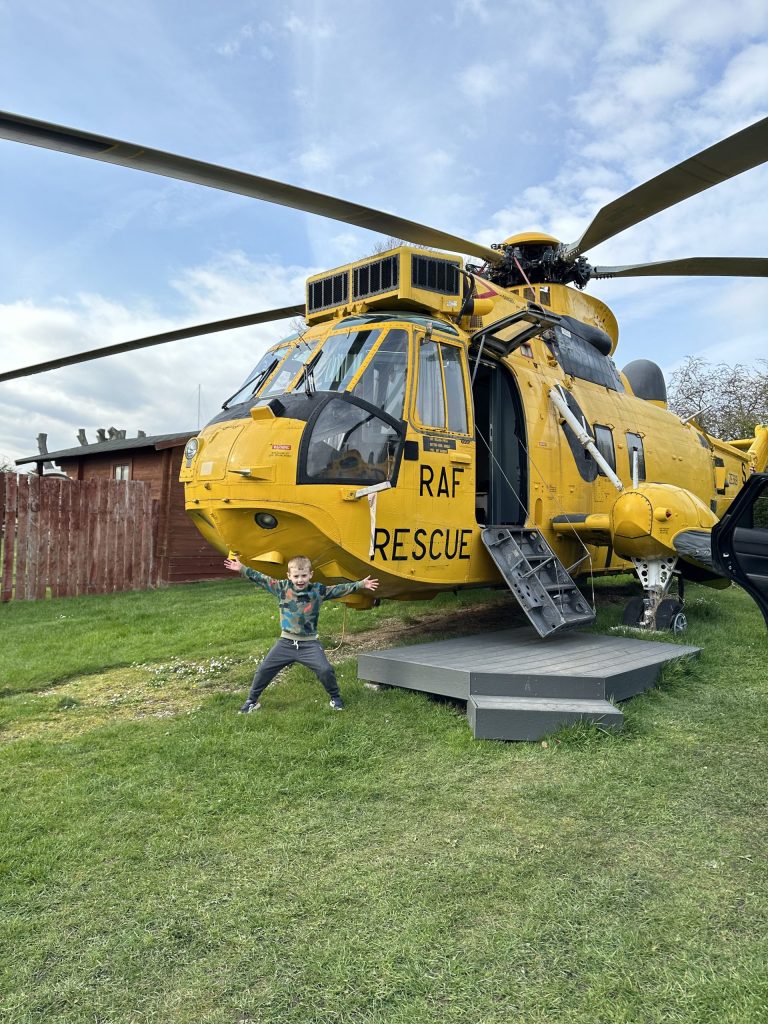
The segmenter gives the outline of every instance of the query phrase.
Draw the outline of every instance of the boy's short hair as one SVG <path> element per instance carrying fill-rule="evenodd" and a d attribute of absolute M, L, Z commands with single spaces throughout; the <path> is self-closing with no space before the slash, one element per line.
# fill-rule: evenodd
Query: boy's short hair
<path fill-rule="evenodd" d="M 311 561 L 307 556 L 301 555 L 291 557 L 287 564 L 287 570 L 296 569 L 305 569 L 311 571 L 312 569 L 312 565 Z"/>

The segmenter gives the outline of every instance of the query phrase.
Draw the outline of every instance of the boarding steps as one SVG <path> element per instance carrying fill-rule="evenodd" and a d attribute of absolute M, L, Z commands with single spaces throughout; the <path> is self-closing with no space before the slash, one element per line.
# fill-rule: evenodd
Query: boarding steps
<path fill-rule="evenodd" d="M 577 587 L 570 574 L 546 541 L 539 530 L 505 525 L 485 527 L 482 532 L 483 542 L 496 565 L 539 635 L 543 638 L 561 630 L 588 625 L 595 621 L 595 613 Z"/>

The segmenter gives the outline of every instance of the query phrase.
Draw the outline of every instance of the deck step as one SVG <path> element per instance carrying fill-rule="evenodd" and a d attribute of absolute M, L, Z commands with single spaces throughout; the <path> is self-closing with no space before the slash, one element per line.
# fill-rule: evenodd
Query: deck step
<path fill-rule="evenodd" d="M 604 729 L 619 730 L 623 723 L 623 714 L 615 705 L 606 700 L 537 698 L 475 695 L 469 698 L 467 705 L 467 715 L 474 737 L 478 739 L 517 740 L 538 740 L 565 726 L 581 721 L 598 724 Z"/>

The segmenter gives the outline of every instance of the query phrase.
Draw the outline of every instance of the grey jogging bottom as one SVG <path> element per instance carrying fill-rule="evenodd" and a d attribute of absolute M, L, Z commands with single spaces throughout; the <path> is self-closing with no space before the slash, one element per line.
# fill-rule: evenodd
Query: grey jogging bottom
<path fill-rule="evenodd" d="M 294 641 L 281 637 L 268 653 L 260 665 L 254 677 L 249 694 L 249 701 L 257 703 L 261 694 L 278 673 L 285 667 L 294 663 L 300 663 L 313 671 L 331 698 L 339 697 L 340 693 L 334 670 L 327 658 L 319 640 L 304 640 Z"/>

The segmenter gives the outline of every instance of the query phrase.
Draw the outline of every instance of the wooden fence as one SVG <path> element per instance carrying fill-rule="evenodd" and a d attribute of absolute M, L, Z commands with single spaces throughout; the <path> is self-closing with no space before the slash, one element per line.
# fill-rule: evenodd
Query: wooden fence
<path fill-rule="evenodd" d="M 157 502 L 151 499 L 149 484 L 143 482 L 96 479 L 77 481 L 54 477 L 0 473 L 0 601 L 27 600 L 148 588 L 157 584 L 155 551 L 158 519 Z"/>

